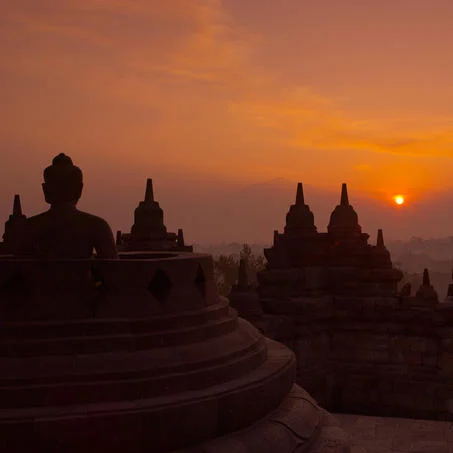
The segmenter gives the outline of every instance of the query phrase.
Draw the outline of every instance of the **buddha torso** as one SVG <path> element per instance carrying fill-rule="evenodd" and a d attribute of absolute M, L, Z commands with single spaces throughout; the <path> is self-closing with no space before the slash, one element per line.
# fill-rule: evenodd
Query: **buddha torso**
<path fill-rule="evenodd" d="M 113 258 L 117 256 L 112 232 L 106 221 L 99 217 L 71 208 L 73 209 L 51 209 L 43 213 L 30 218 L 26 222 L 21 244 L 18 245 L 19 254 L 23 256 L 29 256 L 42 259 L 82 259 L 91 258 L 94 250 L 100 258 Z"/>

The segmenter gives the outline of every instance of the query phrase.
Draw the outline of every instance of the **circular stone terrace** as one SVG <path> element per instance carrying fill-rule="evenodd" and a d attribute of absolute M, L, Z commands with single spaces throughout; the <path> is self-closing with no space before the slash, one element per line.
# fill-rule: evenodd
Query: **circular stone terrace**
<path fill-rule="evenodd" d="M 208 255 L 188 253 L 125 253 L 117 260 L 66 260 L 50 261 L 22 260 L 5 257 L 0 260 L 0 437 L 3 451 L 44 451 L 123 452 L 168 451 L 187 448 L 213 440 L 222 443 L 212 451 L 222 448 L 223 437 L 237 431 L 246 452 L 257 451 L 255 443 L 258 438 L 273 451 L 292 451 L 295 442 L 320 442 L 322 430 L 333 422 L 303 390 L 294 385 L 295 358 L 287 348 L 262 336 L 252 325 L 238 317 L 225 299 L 218 297 L 214 280 L 212 257 Z M 241 431 L 253 424 L 255 431 Z M 275 422 L 281 432 L 276 437 Z M 285 448 L 281 436 L 287 439 Z"/>

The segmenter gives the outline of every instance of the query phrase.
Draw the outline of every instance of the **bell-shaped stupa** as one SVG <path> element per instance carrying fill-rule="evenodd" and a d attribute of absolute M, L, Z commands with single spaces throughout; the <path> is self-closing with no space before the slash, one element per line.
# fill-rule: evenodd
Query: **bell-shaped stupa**
<path fill-rule="evenodd" d="M 182 229 L 177 230 L 179 234 L 168 232 L 164 222 L 164 212 L 154 197 L 153 182 L 149 177 L 147 181 L 144 200 L 140 202 L 134 213 L 134 223 L 129 234 L 124 234 L 118 232 L 116 241 L 119 252 L 155 251 L 164 250 L 193 252 L 193 246 L 187 246 L 184 242 L 184 237 Z"/>
<path fill-rule="evenodd" d="M 0 245 L 0 253 L 5 254 L 12 253 L 14 248 L 14 244 L 19 240 L 20 235 L 23 230 L 25 224 L 26 218 L 22 211 L 20 196 L 18 193 L 14 197 L 12 214 L 10 215 L 8 220 L 5 223 L 5 227 L 3 237 L 3 241 Z"/>
<path fill-rule="evenodd" d="M 314 216 L 308 205 L 305 203 L 302 183 L 300 181 L 297 186 L 296 199 L 295 203 L 291 205 L 286 217 L 286 224 L 284 230 L 285 235 L 289 237 L 303 237 L 316 235 L 317 230 L 314 221 Z"/>
<path fill-rule="evenodd" d="M 432 303 L 439 303 L 438 295 L 430 281 L 430 277 L 428 269 L 424 268 L 423 275 L 422 283 L 420 287 L 417 291 L 415 297 L 417 299 L 420 301 Z"/>
<path fill-rule="evenodd" d="M 342 186 L 340 204 L 336 206 L 331 215 L 329 224 L 327 228 L 328 233 L 339 238 L 355 236 L 360 236 L 362 232 L 358 220 L 358 216 L 352 205 L 349 202 L 347 187 L 346 183 L 343 183 Z"/>

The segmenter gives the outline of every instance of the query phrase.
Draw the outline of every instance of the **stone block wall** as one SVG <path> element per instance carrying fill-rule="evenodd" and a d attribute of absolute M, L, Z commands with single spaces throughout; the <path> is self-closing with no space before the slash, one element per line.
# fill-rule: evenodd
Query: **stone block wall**
<path fill-rule="evenodd" d="M 264 302 L 264 310 L 271 314 L 265 315 L 265 326 L 262 330 L 267 335 L 291 348 L 295 353 L 297 361 L 297 383 L 310 393 L 321 405 L 328 406 L 334 384 L 334 377 L 331 362 L 331 341 L 330 337 L 331 323 L 330 315 L 332 308 L 332 300 L 328 298 L 309 298 L 300 300 L 281 302 L 277 304 Z M 279 324 L 279 329 L 274 327 Z"/>
<path fill-rule="evenodd" d="M 264 301 L 266 325 L 263 329 L 267 334 L 289 346 L 295 352 L 298 362 L 298 382 L 324 406 L 332 411 L 378 415 L 453 420 L 453 306 L 445 304 L 424 305 L 403 302 L 396 298 L 332 298 L 311 298 L 288 301 Z"/>

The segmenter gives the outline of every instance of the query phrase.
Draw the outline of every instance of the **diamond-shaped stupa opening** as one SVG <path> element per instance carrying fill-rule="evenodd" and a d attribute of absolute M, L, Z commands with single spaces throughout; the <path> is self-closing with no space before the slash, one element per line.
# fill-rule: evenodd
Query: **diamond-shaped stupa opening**
<path fill-rule="evenodd" d="M 161 269 L 159 268 L 154 275 L 150 282 L 149 281 L 148 289 L 150 292 L 159 302 L 164 303 L 168 298 L 170 294 L 172 288 L 172 284 L 166 273 Z"/>
<path fill-rule="evenodd" d="M 206 296 L 206 279 L 205 274 L 200 264 L 198 267 L 196 276 L 194 281 L 195 285 L 201 294 L 204 299 Z"/>

